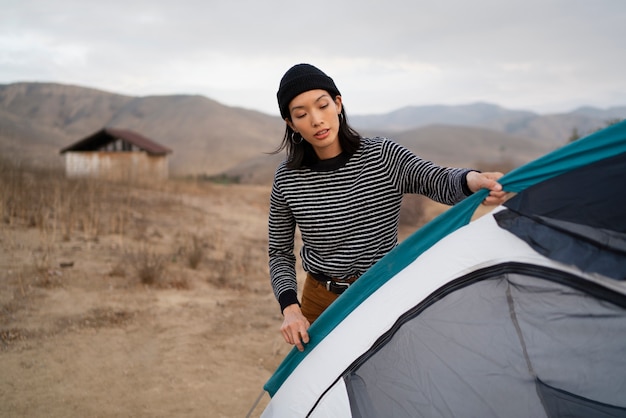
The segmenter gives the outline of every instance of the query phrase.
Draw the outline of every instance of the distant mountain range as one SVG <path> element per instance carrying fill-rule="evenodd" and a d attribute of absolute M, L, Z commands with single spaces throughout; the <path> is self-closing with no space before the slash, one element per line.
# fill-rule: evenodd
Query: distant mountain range
<path fill-rule="evenodd" d="M 16 159 L 28 164 L 59 166 L 64 162 L 58 151 L 106 126 L 134 130 L 172 149 L 170 170 L 173 175 L 230 175 L 245 182 L 266 183 L 271 182 L 273 171 L 283 155 L 268 155 L 280 144 L 284 131 L 284 122 L 278 117 L 247 109 L 226 106 L 203 96 L 183 95 L 131 97 L 89 88 L 50 83 L 15 83 L 0 86 L 0 153 L 2 157 Z M 542 115 L 532 112 L 506 109 L 493 104 L 477 103 L 461 106 L 424 106 L 406 107 L 386 114 L 368 115 L 349 115 L 350 124 L 365 136 L 387 136 L 408 147 L 418 154 L 442 164 L 474 167 L 479 164 L 500 164 L 518 165 L 565 144 L 575 131 L 583 136 L 605 126 L 611 121 L 626 118 L 626 106 L 607 109 L 584 107 L 565 114 Z"/>
<path fill-rule="evenodd" d="M 457 126 L 470 126 L 488 129 L 530 139 L 539 142 L 561 145 L 565 139 L 569 138 L 575 128 L 582 135 L 590 133 L 616 119 L 622 119 L 626 117 L 626 106 L 601 109 L 590 107 L 583 107 L 567 113 L 560 114 L 542 115 L 528 111 L 506 109 L 496 105 L 487 103 L 477 103 L 468 105 L 450 106 L 437 105 L 433 106 L 416 106 L 406 107 L 386 114 L 376 115 L 359 115 L 351 119 L 354 124 L 364 129 L 377 129 L 381 127 L 390 132 L 400 132 L 434 124 Z"/>

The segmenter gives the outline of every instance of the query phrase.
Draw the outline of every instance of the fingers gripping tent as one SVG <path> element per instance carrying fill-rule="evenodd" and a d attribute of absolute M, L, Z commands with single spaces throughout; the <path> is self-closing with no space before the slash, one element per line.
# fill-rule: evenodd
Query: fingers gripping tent
<path fill-rule="evenodd" d="M 471 215 L 487 194 L 482 190 L 451 209 L 408 238 L 374 266 L 309 328 L 311 340 L 303 353 L 293 349 L 264 387 L 271 397 L 262 417 L 555 417 L 626 416 L 626 122 L 621 122 L 551 153 L 512 172 L 500 180 L 506 190 L 518 193 L 503 206 L 469 224 Z"/>

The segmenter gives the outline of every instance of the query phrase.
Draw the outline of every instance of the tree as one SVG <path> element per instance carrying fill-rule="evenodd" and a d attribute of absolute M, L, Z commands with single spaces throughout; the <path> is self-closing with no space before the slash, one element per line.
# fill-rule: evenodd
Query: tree
<path fill-rule="evenodd" d="M 617 118 L 613 118 L 605 121 L 605 125 L 599 128 L 592 132 L 591 133 L 599 131 L 608 127 L 616 124 L 622 121 L 624 119 Z M 570 136 L 568 140 L 570 143 L 575 141 L 581 138 L 581 136 L 578 130 L 578 128 L 574 127 Z"/>

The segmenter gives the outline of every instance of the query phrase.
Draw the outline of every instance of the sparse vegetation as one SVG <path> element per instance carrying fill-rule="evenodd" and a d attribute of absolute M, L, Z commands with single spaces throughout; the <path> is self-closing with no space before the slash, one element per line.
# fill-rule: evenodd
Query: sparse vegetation
<path fill-rule="evenodd" d="M 142 284 L 149 285 L 162 285 L 166 273 L 167 265 L 167 257 L 145 248 L 143 248 L 137 251 L 129 253 L 128 258 Z"/>
<path fill-rule="evenodd" d="M 197 269 L 205 256 L 205 246 L 201 239 L 196 235 L 191 235 L 191 243 L 188 247 L 182 248 L 187 261 L 189 267 L 193 269 Z"/>
<path fill-rule="evenodd" d="M 0 397 L 0 416 L 58 417 L 72 415 L 91 416 L 96 409 L 101 416 L 139 415 L 191 416 L 189 404 L 200 417 L 208 411 L 225 416 L 244 416 L 262 386 L 290 347 L 277 340 L 280 313 L 269 286 L 266 248 L 267 188 L 241 185 L 220 185 L 209 182 L 173 180 L 155 187 L 66 179 L 61 171 L 35 169 L 5 161 L 0 162 L 0 366 L 8 383 Z M 151 388 L 136 398 L 136 387 Z"/>
<path fill-rule="evenodd" d="M 19 224 L 38 229 L 41 233 L 53 241 L 60 236 L 65 240 L 69 240 L 75 233 L 81 233 L 85 239 L 97 239 L 100 234 L 124 233 L 127 220 L 134 204 L 130 188 L 120 184 L 106 183 L 93 179 L 67 179 L 61 170 L 40 169 L 16 165 L 9 161 L 0 159 L 0 218 L 5 224 L 12 225 Z"/>
<path fill-rule="evenodd" d="M 28 167 L 0 159 L 0 219 L 6 226 L 33 229 L 39 232 L 39 245 L 30 252 L 34 274 L 38 275 L 40 285 L 51 288 L 59 284 L 59 277 L 55 274 L 58 263 L 55 248 L 59 242 L 74 242 L 98 243 L 103 237 L 114 235 L 120 244 L 112 254 L 113 262 L 108 275 L 114 277 L 136 278 L 140 283 L 153 286 L 184 289 L 190 286 L 183 273 L 172 269 L 178 257 L 182 257 L 185 266 L 196 271 L 203 262 L 209 272 L 208 281 L 219 287 L 240 288 L 246 284 L 241 275 L 254 270 L 253 262 L 223 244 L 220 225 L 215 225 L 209 239 L 203 239 L 195 233 L 186 234 L 183 242 L 174 253 L 158 247 L 164 235 L 142 208 L 150 208 L 142 202 L 141 189 L 134 185 L 107 182 L 94 179 L 67 179 L 61 170 L 45 170 Z M 173 208 L 175 203 L 164 198 L 159 204 L 162 209 Z M 179 183 L 174 188 L 185 187 Z"/>
<path fill-rule="evenodd" d="M 37 169 L 20 165 L 16 165 L 9 161 L 0 160 L 0 218 L 7 226 L 35 228 L 39 231 L 40 243 L 32 252 L 32 265 L 41 285 L 49 287 L 58 281 L 55 272 L 54 248 L 57 242 L 62 241 L 66 242 L 76 239 L 88 242 L 96 242 L 104 235 L 115 234 L 122 238 L 132 230 L 143 227 L 142 222 L 132 222 L 137 216 L 140 205 L 133 188 L 124 184 L 104 182 L 93 179 L 67 179 L 62 171 Z M 148 248 L 133 255 L 134 270 L 141 283 L 148 284 L 159 283 L 162 278 L 167 258 Z M 120 252 L 119 257 L 124 259 L 124 253 Z M 120 274 L 119 263 L 116 274 Z"/>
<path fill-rule="evenodd" d="M 622 121 L 624 119 L 617 118 L 613 118 L 607 120 L 604 125 L 585 135 L 583 135 L 579 132 L 578 128 L 574 127 L 568 139 L 568 142 L 573 142 L 585 136 L 589 135 L 593 133 L 601 130 L 618 123 Z"/>
<path fill-rule="evenodd" d="M 219 184 L 239 184 L 241 180 L 239 176 L 231 176 L 226 174 L 210 175 L 204 174 L 199 175 L 195 177 L 198 181 L 202 181 L 211 182 Z"/>

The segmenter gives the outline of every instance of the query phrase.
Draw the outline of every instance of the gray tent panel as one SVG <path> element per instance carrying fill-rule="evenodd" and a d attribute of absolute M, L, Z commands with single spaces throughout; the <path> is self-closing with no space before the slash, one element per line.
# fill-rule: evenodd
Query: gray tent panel
<path fill-rule="evenodd" d="M 505 205 L 509 210 L 496 213 L 495 217 L 501 227 L 511 232 L 526 242 L 540 254 L 566 264 L 575 265 L 585 272 L 598 273 L 617 280 L 626 281 L 626 184 L 624 177 L 626 170 L 626 152 L 614 156 L 560 175 L 531 187 L 509 200 Z"/>
<path fill-rule="evenodd" d="M 401 318 L 393 329 L 379 340 L 375 347 L 355 362 L 343 376 L 347 387 L 354 417 L 448 417 L 455 416 L 478 417 L 539 417 L 568 416 L 565 411 L 577 411 L 573 416 L 626 416 L 626 296 L 612 292 L 563 272 L 542 267 L 514 264 L 489 268 L 452 282 Z"/>
<path fill-rule="evenodd" d="M 542 400 L 550 417 L 585 418 L 624 417 L 626 413 L 624 408 L 616 407 L 587 399 L 565 391 L 559 390 L 548 385 L 537 379 L 537 387 Z"/>
<path fill-rule="evenodd" d="M 494 217 L 501 227 L 513 233 L 526 242 L 539 253 L 549 258 L 567 264 L 574 265 L 586 272 L 593 273 L 598 273 L 616 280 L 626 281 L 626 234 L 614 231 L 588 227 L 584 225 L 542 217 L 527 217 L 510 210 L 495 213 Z"/>

